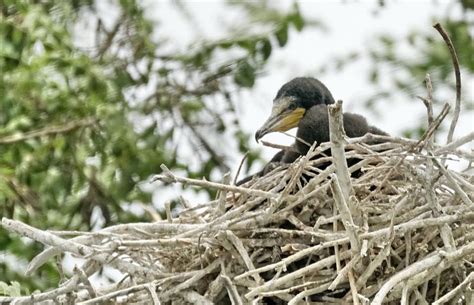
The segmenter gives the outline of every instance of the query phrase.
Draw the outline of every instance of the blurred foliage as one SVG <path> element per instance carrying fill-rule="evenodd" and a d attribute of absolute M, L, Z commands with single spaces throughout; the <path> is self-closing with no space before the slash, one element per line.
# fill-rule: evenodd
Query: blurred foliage
<path fill-rule="evenodd" d="M 222 173 L 228 171 L 226 146 L 234 145 L 242 153 L 249 151 L 249 135 L 241 130 L 235 112 L 235 95 L 239 89 L 252 87 L 275 47 L 284 47 L 288 40 L 289 27 L 302 30 L 304 23 L 296 4 L 287 12 L 278 11 L 264 2 L 249 9 L 249 2 L 232 3 L 243 11 L 242 26 L 250 22 L 254 28 L 264 28 L 262 32 L 247 32 L 242 28 L 229 29 L 226 38 L 212 41 L 199 39 L 182 51 L 174 50 L 169 37 L 152 38 L 159 27 L 145 17 L 145 8 L 133 0 L 107 1 L 111 13 L 117 11 L 117 18 L 99 11 L 98 1 L 88 0 L 64 1 L 31 1 L 3 0 L 0 5 L 0 75 L 0 212 L 2 216 L 20 220 L 38 228 L 56 230 L 87 230 L 104 220 L 104 225 L 138 221 L 150 221 L 152 217 L 130 213 L 130 203 L 151 204 L 151 193 L 141 189 L 139 184 L 160 171 L 159 165 L 164 163 L 172 170 L 178 170 L 190 177 L 208 177 L 215 171 Z M 55 286 L 60 279 L 54 264 L 43 266 L 38 276 L 27 278 L 5 260 L 0 260 L 0 270 L 3 293 L 18 293 L 14 280 L 21 282 L 23 292 Z M 42 249 L 38 244 L 29 243 L 0 229 L 0 257 L 14 257 L 13 261 L 28 261 Z M 93 25 L 90 35 L 94 42 L 87 48 L 79 46 L 75 35 L 86 24 Z M 258 151 L 251 151 L 247 160 L 249 167 L 259 156 Z M 186 155 L 198 160 L 195 164 L 186 164 Z"/>

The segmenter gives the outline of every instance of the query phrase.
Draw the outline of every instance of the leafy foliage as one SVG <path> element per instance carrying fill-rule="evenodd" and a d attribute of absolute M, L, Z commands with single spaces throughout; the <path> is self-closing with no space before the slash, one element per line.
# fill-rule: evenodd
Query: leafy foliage
<path fill-rule="evenodd" d="M 296 5 L 290 12 L 281 12 L 266 6 L 258 7 L 258 13 L 269 18 L 260 19 L 248 14 L 246 18 L 269 29 L 260 33 L 243 35 L 230 32 L 226 38 L 214 41 L 196 41 L 184 52 L 172 50 L 164 42 L 168 37 L 154 39 L 155 25 L 145 17 L 144 7 L 131 0 L 123 0 L 111 5 L 110 10 L 119 12 L 117 19 L 101 15 L 95 1 L 27 1 L 5 0 L 1 4 L 0 34 L 0 69 L 3 73 L 0 88 L 0 211 L 3 216 L 21 220 L 40 228 L 55 230 L 68 229 L 85 230 L 102 225 L 98 220 L 104 219 L 105 224 L 151 220 L 149 216 L 131 212 L 130 205 L 134 203 L 150 204 L 151 193 L 142 189 L 140 183 L 159 170 L 159 165 L 164 162 L 171 169 L 183 170 L 190 177 L 209 177 L 215 170 L 222 173 L 228 170 L 227 155 L 222 155 L 222 145 L 234 145 L 241 152 L 247 152 L 249 135 L 242 132 L 235 114 L 234 92 L 238 89 L 252 87 L 260 70 L 265 66 L 275 47 L 285 45 L 288 39 L 288 27 L 293 26 L 300 31 L 305 25 Z M 53 287 L 59 279 L 53 264 L 41 269 L 42 277 L 25 278 L 5 262 L 0 262 L 0 272 L 4 282 L 20 281 L 29 289 Z M 0 248 L 13 257 L 29 260 L 39 250 L 36 245 L 25 243 L 0 231 Z M 87 48 L 81 47 L 75 36 L 75 26 L 85 21 L 95 26 L 94 44 Z M 258 152 L 252 151 L 248 163 L 258 159 Z M 188 164 L 189 155 L 200 161 Z M 226 59 L 216 61 L 217 54 Z M 224 122 L 224 115 L 231 118 Z M 228 139 L 233 133 L 236 139 Z"/>

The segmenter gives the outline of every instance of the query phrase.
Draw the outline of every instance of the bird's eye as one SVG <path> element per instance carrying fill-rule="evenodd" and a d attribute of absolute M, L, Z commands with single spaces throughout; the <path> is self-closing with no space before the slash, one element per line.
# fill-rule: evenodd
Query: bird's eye
<path fill-rule="evenodd" d="M 296 103 L 291 103 L 290 105 L 289 103 L 288 109 L 291 110 L 295 110 L 297 107 Z"/>

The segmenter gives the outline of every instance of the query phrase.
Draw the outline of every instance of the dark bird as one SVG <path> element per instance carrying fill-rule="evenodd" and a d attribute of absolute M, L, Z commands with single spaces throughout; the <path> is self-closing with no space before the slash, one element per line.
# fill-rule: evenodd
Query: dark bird
<path fill-rule="evenodd" d="M 298 77 L 283 85 L 278 92 L 273 102 L 273 107 L 270 116 L 262 126 L 255 134 L 255 138 L 257 142 L 265 135 L 272 132 L 283 132 L 298 126 L 296 137 L 304 141 L 295 140 L 291 150 L 282 150 L 275 155 L 263 170 L 254 175 L 245 178 L 239 181 L 237 185 L 243 184 L 255 176 L 261 176 L 267 173 L 273 166 L 271 165 L 282 163 L 293 163 L 300 155 L 306 155 L 310 147 L 307 145 L 316 142 L 318 146 L 321 143 L 330 141 L 329 124 L 327 105 L 335 103 L 334 98 L 326 86 L 317 79 L 309 77 Z M 364 117 L 358 114 L 344 113 L 343 118 L 345 134 L 349 137 L 359 137 L 369 133 L 381 135 L 387 135 L 386 133 L 375 127 L 369 125 Z"/>

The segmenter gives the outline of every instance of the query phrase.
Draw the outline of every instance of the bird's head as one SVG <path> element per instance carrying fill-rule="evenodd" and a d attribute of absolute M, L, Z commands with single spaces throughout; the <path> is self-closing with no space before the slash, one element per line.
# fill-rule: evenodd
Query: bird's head
<path fill-rule="evenodd" d="M 330 92 L 325 85 L 315 78 L 307 77 L 298 77 L 283 85 L 278 92 L 274 100 L 271 115 L 256 133 L 255 138 L 257 142 L 260 138 L 269 133 L 279 131 L 286 131 L 297 126 L 307 110 L 316 105 L 323 104 L 333 104 L 334 100 Z"/>

